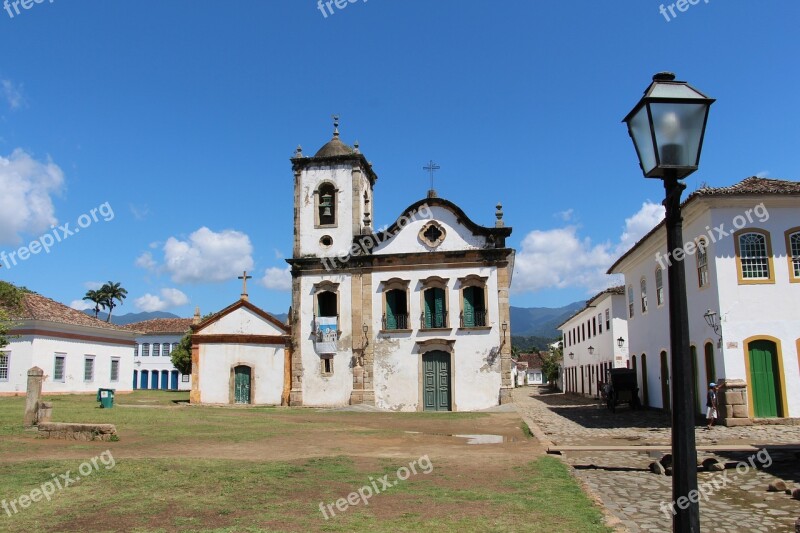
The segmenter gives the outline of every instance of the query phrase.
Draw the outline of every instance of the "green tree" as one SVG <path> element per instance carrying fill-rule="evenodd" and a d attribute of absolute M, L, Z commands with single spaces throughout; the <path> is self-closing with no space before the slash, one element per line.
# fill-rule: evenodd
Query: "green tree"
<path fill-rule="evenodd" d="M 106 305 L 106 298 L 104 294 L 99 290 L 89 290 L 83 298 L 83 299 L 91 302 L 95 304 L 94 310 L 95 314 L 95 318 L 98 318 L 99 313 L 101 309 L 105 309 Z"/>
<path fill-rule="evenodd" d="M 192 335 L 190 331 L 182 338 L 175 349 L 173 349 L 170 355 L 173 366 L 183 375 L 189 375 L 192 371 L 192 361 L 191 357 L 192 347 Z"/>
<path fill-rule="evenodd" d="M 4 309 L 0 308 L 0 349 L 1 349 L 8 345 L 10 341 L 11 337 L 9 333 L 13 325 L 10 320 L 8 313 Z"/>
<path fill-rule="evenodd" d="M 542 357 L 543 362 L 542 367 L 542 371 L 548 382 L 549 383 L 555 384 L 559 376 L 561 362 L 563 361 L 563 345 L 560 341 L 558 348 L 550 350 L 547 354 Z"/>
<path fill-rule="evenodd" d="M 122 305 L 124 300 L 127 296 L 128 291 L 121 287 L 121 283 L 115 283 L 110 281 L 101 287 L 100 292 L 103 296 L 103 303 L 109 310 L 108 316 L 106 321 L 110 322 L 111 317 L 113 310 L 117 305 L 115 301 Z"/>
<path fill-rule="evenodd" d="M 0 281 L 0 348 L 7 346 L 14 337 L 9 334 L 14 327 L 13 317 L 22 311 L 22 305 L 23 297 L 26 292 L 31 292 L 26 289 L 17 287 L 7 282 Z"/>

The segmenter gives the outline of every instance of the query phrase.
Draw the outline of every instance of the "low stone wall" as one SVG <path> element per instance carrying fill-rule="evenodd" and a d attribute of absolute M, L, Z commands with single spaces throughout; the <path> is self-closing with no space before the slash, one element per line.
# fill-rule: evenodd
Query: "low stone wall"
<path fill-rule="evenodd" d="M 748 412 L 747 384 L 744 380 L 734 379 L 724 379 L 719 383 L 721 386 L 717 396 L 718 400 L 718 410 L 719 420 L 722 425 L 729 426 L 748 426 L 753 424 Z"/>
<path fill-rule="evenodd" d="M 38 436 L 41 438 L 86 441 L 109 441 L 114 440 L 117 434 L 115 425 L 111 424 L 90 424 L 68 423 L 40 423 L 38 427 Z"/>

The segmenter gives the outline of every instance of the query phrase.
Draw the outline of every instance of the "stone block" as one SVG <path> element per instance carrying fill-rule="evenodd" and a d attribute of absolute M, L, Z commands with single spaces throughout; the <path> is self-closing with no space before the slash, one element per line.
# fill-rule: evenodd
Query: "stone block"
<path fill-rule="evenodd" d="M 732 414 L 734 418 L 749 418 L 748 408 L 746 405 L 733 405 Z"/>
<path fill-rule="evenodd" d="M 744 394 L 740 391 L 726 391 L 724 394 L 724 402 L 728 405 L 744 405 Z"/>
<path fill-rule="evenodd" d="M 781 480 L 778 480 L 768 485 L 767 490 L 769 492 L 783 492 L 786 490 L 786 486 L 785 482 Z"/>

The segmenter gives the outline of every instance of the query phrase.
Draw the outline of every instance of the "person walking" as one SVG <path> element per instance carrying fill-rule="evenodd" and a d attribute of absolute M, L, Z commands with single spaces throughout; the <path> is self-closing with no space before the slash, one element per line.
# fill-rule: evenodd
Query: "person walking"
<path fill-rule="evenodd" d="M 710 430 L 714 424 L 714 422 L 718 415 L 717 412 L 717 384 L 712 381 L 709 385 L 709 389 L 707 395 L 707 423 L 706 430 Z"/>

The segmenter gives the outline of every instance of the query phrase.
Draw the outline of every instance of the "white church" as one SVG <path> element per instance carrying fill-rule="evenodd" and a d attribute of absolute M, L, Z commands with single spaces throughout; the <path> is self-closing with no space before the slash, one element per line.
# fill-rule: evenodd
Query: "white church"
<path fill-rule="evenodd" d="M 505 246 L 512 229 L 504 226 L 501 205 L 497 206 L 495 226 L 486 228 L 472 221 L 458 206 L 433 192 L 406 208 L 389 227 L 375 229 L 373 203 L 377 175 L 357 145 L 350 147 L 341 141 L 336 123 L 332 140 L 309 158 L 299 147 L 291 161 L 294 177 L 294 246 L 291 260 L 292 306 L 287 327 L 246 300 L 247 296 L 193 328 L 192 403 L 267 404 L 326 407 L 365 404 L 396 411 L 466 411 L 484 409 L 509 401 L 512 388 L 509 292 L 515 251 Z"/>

